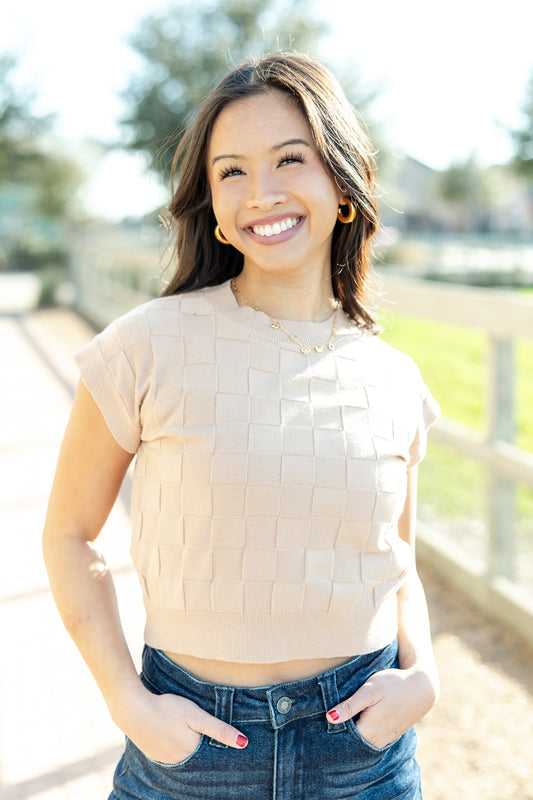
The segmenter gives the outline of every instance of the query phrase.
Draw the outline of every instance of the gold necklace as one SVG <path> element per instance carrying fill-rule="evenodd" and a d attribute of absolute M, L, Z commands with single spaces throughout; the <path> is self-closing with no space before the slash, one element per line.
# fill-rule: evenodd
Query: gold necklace
<path fill-rule="evenodd" d="M 333 318 L 333 325 L 331 334 L 329 340 L 325 343 L 308 346 L 302 343 L 296 336 L 292 334 L 275 318 L 266 312 L 254 305 L 243 296 L 237 287 L 235 279 L 231 279 L 231 288 L 240 299 L 248 306 L 258 312 L 265 314 L 270 320 L 270 327 L 274 329 L 279 329 L 285 333 L 291 341 L 298 345 L 302 354 L 307 355 L 313 350 L 319 354 L 326 348 L 331 351 L 335 349 L 332 342 L 336 335 L 337 313 L 338 315 L 339 302 L 335 300 L 335 308 Z"/>

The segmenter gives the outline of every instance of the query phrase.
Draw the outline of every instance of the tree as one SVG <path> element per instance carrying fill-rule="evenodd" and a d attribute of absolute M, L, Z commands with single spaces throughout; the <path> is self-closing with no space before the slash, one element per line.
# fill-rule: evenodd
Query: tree
<path fill-rule="evenodd" d="M 250 55 L 257 55 L 270 50 L 294 47 L 309 52 L 318 38 L 326 29 L 326 24 L 312 18 L 307 0 L 233 0 L 223 3 L 219 0 L 200 0 L 194 4 L 182 0 L 163 13 L 146 17 L 130 41 L 133 48 L 142 59 L 144 70 L 140 76 L 133 77 L 123 97 L 132 111 L 122 120 L 128 134 L 127 147 L 147 151 L 151 157 L 151 166 L 157 172 L 165 174 L 169 164 L 165 163 L 164 143 L 173 143 L 186 123 L 188 115 L 215 82 L 233 65 Z"/>
<path fill-rule="evenodd" d="M 48 119 L 33 116 L 29 110 L 31 103 L 31 96 L 23 92 L 17 93 L 13 85 L 12 74 L 16 67 L 16 60 L 11 54 L 0 55 L 0 183 L 15 182 L 23 175 L 27 164 L 32 157 L 34 150 L 34 138 L 44 131 L 48 124 Z"/>
<path fill-rule="evenodd" d="M 18 63 L 11 54 L 0 55 L 0 187 L 15 186 L 29 188 L 35 212 L 51 219 L 58 219 L 68 213 L 72 198 L 81 182 L 81 172 L 72 161 L 49 151 L 44 145 L 44 139 L 50 129 L 52 118 L 35 116 L 31 110 L 33 97 L 29 92 L 15 89 L 12 75 Z"/>
<path fill-rule="evenodd" d="M 517 172 L 529 178 L 533 177 L 533 74 L 529 82 L 527 91 L 526 100 L 522 109 L 524 120 L 523 128 L 511 132 L 516 148 L 516 152 L 513 161 L 513 165 Z"/>

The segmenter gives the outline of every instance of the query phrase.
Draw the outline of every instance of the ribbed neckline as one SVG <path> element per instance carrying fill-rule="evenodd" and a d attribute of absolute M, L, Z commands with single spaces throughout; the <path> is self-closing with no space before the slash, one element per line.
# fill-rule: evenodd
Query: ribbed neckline
<path fill-rule="evenodd" d="M 280 329 L 271 327 L 271 320 L 264 312 L 255 310 L 248 306 L 239 304 L 231 287 L 231 280 L 206 290 L 215 309 L 259 338 L 271 342 L 276 342 L 288 346 L 292 349 L 299 349 L 298 345 L 291 341 L 287 335 Z M 280 318 L 280 322 L 305 345 L 311 346 L 326 343 L 329 339 L 332 331 L 333 313 L 327 319 L 319 322 L 286 319 Z M 361 333 L 343 309 L 339 308 L 336 327 L 337 339 L 340 335 Z"/>

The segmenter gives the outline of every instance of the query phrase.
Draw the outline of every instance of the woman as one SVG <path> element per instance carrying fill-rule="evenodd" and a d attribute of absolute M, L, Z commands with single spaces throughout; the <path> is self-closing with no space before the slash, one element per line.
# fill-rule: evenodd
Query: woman
<path fill-rule="evenodd" d="M 126 735 L 126 750 L 116 770 L 111 798 L 218 798 L 321 798 L 421 798 L 413 727 L 436 701 L 437 682 L 424 595 L 414 564 L 416 465 L 424 454 L 426 433 L 438 410 L 411 360 L 378 340 L 365 297 L 369 243 L 377 228 L 371 148 L 338 84 L 324 67 L 302 55 L 279 53 L 234 69 L 207 97 L 174 156 L 180 179 L 170 207 L 177 229 L 177 271 L 164 294 L 117 320 L 76 356 L 82 378 L 62 446 L 44 534 L 44 551 L 53 592 L 65 623 L 97 681 L 114 721 Z M 103 558 L 92 548 L 135 453 L 136 461 L 132 493 L 132 555 L 141 581 L 147 615 L 142 676 L 137 675 L 120 625 L 111 578 Z"/>

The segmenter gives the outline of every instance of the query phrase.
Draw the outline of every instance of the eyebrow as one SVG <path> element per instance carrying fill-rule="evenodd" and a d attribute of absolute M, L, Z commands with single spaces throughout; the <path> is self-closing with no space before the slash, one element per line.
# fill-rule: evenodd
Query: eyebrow
<path fill-rule="evenodd" d="M 290 139 L 279 144 L 275 145 L 271 148 L 271 151 L 277 151 L 284 148 L 284 147 L 296 145 L 303 145 L 307 147 L 311 146 L 308 141 L 298 138 L 293 138 L 295 139 Z M 236 160 L 245 158 L 245 156 L 237 154 L 222 154 L 215 156 L 212 160 L 213 165 L 218 161 L 224 159 L 232 159 Z"/>

